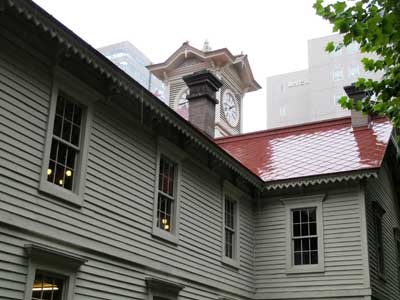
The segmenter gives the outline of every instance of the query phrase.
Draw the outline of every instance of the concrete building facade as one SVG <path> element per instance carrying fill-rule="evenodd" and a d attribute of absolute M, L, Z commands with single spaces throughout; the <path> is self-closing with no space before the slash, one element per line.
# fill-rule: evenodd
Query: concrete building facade
<path fill-rule="evenodd" d="M 341 42 L 341 35 L 333 35 L 314 39 L 308 41 L 308 69 L 274 76 L 267 78 L 267 128 L 272 128 L 292 125 L 347 116 L 351 113 L 341 108 L 337 101 L 345 94 L 343 87 L 357 81 L 358 77 L 379 78 L 381 74 L 369 73 L 365 72 L 361 60 L 364 57 L 372 57 L 372 55 L 361 54 L 357 43 L 353 43 L 337 52 L 328 53 L 324 50 L 328 42 L 333 41 L 337 44 Z"/>

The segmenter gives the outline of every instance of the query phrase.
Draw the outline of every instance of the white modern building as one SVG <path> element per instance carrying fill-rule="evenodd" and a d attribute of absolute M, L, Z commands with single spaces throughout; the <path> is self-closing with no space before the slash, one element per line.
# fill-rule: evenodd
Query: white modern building
<path fill-rule="evenodd" d="M 381 74 L 369 73 L 365 73 L 361 60 L 364 56 L 370 56 L 372 55 L 361 54 L 357 43 L 353 43 L 337 52 L 328 53 L 324 50 L 329 41 L 334 41 L 336 44 L 341 42 L 341 36 L 337 34 L 310 40 L 308 42 L 308 69 L 298 71 L 274 76 L 267 78 L 267 128 L 273 128 L 347 116 L 351 113 L 348 110 L 342 109 L 337 101 L 345 94 L 343 87 L 357 81 L 358 77 L 377 78 Z"/>

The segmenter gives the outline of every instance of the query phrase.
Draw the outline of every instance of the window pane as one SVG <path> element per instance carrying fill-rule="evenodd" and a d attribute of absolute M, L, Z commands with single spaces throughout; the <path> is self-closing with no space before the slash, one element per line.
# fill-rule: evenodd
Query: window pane
<path fill-rule="evenodd" d="M 73 121 L 75 124 L 79 126 L 81 124 L 82 112 L 81 108 L 80 107 L 76 105 L 75 107 Z"/>
<path fill-rule="evenodd" d="M 304 236 L 308 236 L 309 234 L 308 228 L 308 224 L 306 223 L 302 223 L 301 226 L 301 235 Z"/>
<path fill-rule="evenodd" d="M 309 212 L 309 222 L 316 222 L 316 209 L 310 209 Z"/>
<path fill-rule="evenodd" d="M 301 257 L 302 258 L 301 252 L 295 252 L 294 255 L 294 264 L 297 265 L 301 265 L 302 263 Z"/>
<path fill-rule="evenodd" d="M 310 241 L 310 249 L 313 250 L 318 250 L 318 238 L 314 237 L 316 238 L 311 238 Z"/>
<path fill-rule="evenodd" d="M 67 153 L 67 157 L 66 166 L 73 170 L 75 165 L 75 163 L 76 151 L 73 149 L 69 147 Z"/>
<path fill-rule="evenodd" d="M 65 107 L 65 111 L 63 112 L 65 112 L 64 116 L 66 120 L 72 121 L 74 106 L 73 102 L 67 101 Z"/>
<path fill-rule="evenodd" d="M 300 224 L 295 224 L 294 227 L 293 234 L 295 237 L 300 236 Z"/>
<path fill-rule="evenodd" d="M 293 211 L 293 223 L 300 223 L 300 211 Z"/>
<path fill-rule="evenodd" d="M 308 221 L 308 210 L 306 209 L 307 210 L 302 210 L 301 213 L 301 223 L 307 223 Z"/>
<path fill-rule="evenodd" d="M 302 250 L 304 251 L 308 251 L 310 248 L 310 239 L 306 238 L 307 239 L 302 239 Z"/>
<path fill-rule="evenodd" d="M 315 235 L 317 234 L 316 230 L 317 226 L 316 228 L 316 223 L 311 223 L 309 224 L 310 226 L 310 235 Z"/>
<path fill-rule="evenodd" d="M 60 116 L 56 115 L 55 117 L 53 130 L 53 134 L 59 137 L 61 137 L 62 122 L 62 118 Z"/>
<path fill-rule="evenodd" d="M 294 251 L 301 251 L 301 239 L 295 239 L 294 242 Z"/>
<path fill-rule="evenodd" d="M 311 251 L 311 264 L 318 264 L 318 251 Z"/>
<path fill-rule="evenodd" d="M 57 159 L 58 143 L 54 138 L 52 141 L 52 144 L 50 154 L 50 158 L 51 160 L 55 160 Z"/>
<path fill-rule="evenodd" d="M 80 128 L 77 126 L 75 124 L 72 128 L 71 141 L 71 143 L 77 146 L 79 146 L 80 132 Z"/>
<path fill-rule="evenodd" d="M 303 252 L 302 255 L 303 260 L 303 264 L 310 264 L 310 252 L 306 251 L 308 252 Z"/>
<path fill-rule="evenodd" d="M 66 141 L 70 142 L 71 133 L 72 129 L 72 123 L 68 121 L 64 121 L 62 133 L 62 139 Z"/>
<path fill-rule="evenodd" d="M 65 144 L 61 143 L 59 143 L 57 155 L 57 163 L 65 165 L 66 161 L 67 148 L 68 148 Z"/>
<path fill-rule="evenodd" d="M 60 93 L 58 96 L 56 108 L 56 114 L 60 115 L 62 117 L 64 114 L 64 110 L 65 100 L 64 96 Z"/>
<path fill-rule="evenodd" d="M 45 300 L 62 300 L 63 289 L 64 281 L 60 278 L 49 275 L 41 274 L 40 272 L 36 272 L 34 282 L 32 290 L 32 300 L 38 300 L 36 299 Z"/>

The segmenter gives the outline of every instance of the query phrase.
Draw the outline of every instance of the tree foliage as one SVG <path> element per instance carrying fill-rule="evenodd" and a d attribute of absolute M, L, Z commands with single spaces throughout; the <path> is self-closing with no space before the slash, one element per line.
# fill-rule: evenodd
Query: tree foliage
<path fill-rule="evenodd" d="M 333 31 L 343 34 L 343 42 L 337 45 L 330 41 L 326 47 L 326 51 L 331 52 L 338 50 L 342 47 L 346 46 L 355 41 L 360 45 L 360 49 L 362 53 L 378 53 L 378 59 L 363 58 L 362 62 L 366 71 L 377 72 L 382 72 L 383 76 L 381 80 L 374 80 L 361 78 L 356 82 L 356 86 L 367 91 L 377 97 L 367 97 L 357 103 L 355 109 L 370 113 L 376 113 L 380 115 L 384 115 L 391 119 L 395 127 L 400 128 L 400 0 L 365 0 L 339 1 L 329 4 L 325 4 L 323 0 L 316 0 L 314 6 L 316 13 L 329 21 L 333 26 Z M 343 107 L 351 109 L 354 105 L 352 100 L 346 97 L 342 97 L 339 102 Z"/>

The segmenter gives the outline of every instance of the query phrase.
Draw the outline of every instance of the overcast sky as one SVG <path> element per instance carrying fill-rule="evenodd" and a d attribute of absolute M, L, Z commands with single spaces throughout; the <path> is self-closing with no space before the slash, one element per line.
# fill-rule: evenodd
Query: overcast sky
<path fill-rule="evenodd" d="M 150 58 L 153 63 L 163 62 L 185 41 L 196 47 L 201 48 L 205 39 L 209 40 L 212 49 L 227 47 L 234 55 L 242 52 L 248 55 L 255 78 L 262 87 L 260 91 L 247 94 L 244 101 L 244 132 L 265 129 L 266 125 L 266 77 L 307 68 L 307 40 L 331 34 L 331 26 L 324 20 L 316 15 L 312 6 L 315 0 L 200 0 L 72 0 L 33 0 L 95 48 L 122 41 L 128 40 Z"/>

